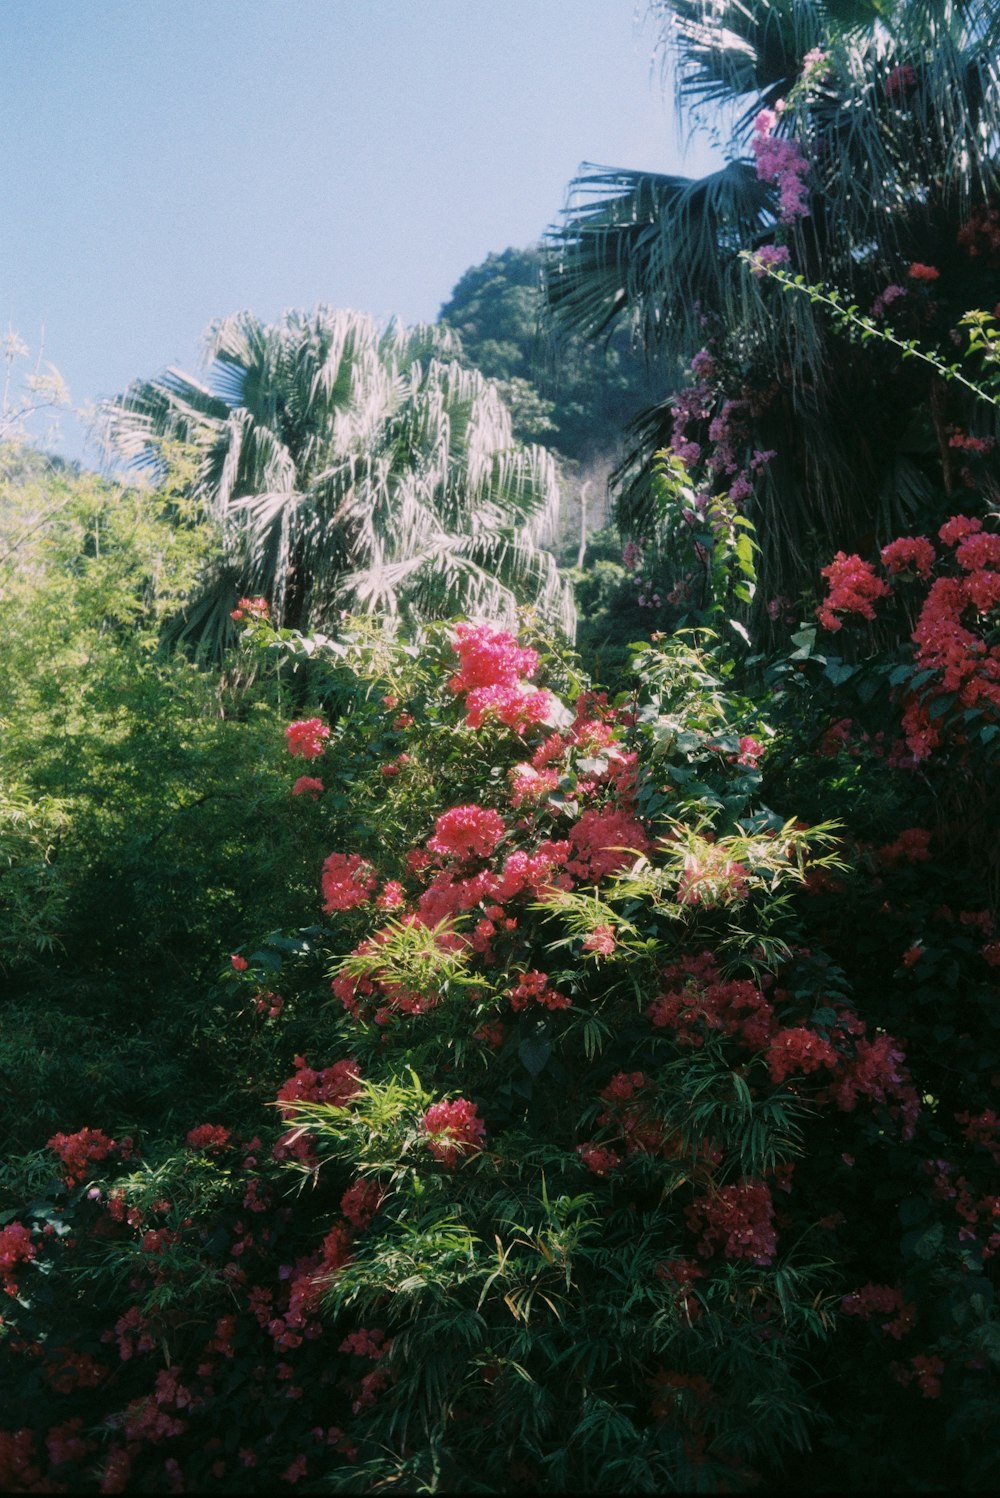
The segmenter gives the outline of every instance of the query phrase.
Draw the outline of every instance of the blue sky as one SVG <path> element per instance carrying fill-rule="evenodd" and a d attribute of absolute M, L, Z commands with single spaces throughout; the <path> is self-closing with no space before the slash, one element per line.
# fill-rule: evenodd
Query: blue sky
<path fill-rule="evenodd" d="M 560 213 L 567 184 L 582 162 L 701 174 L 714 160 L 700 141 L 683 156 L 671 99 L 664 95 L 642 0 L 319 0 L 5 0 L 0 9 L 0 51 L 5 60 L 3 212 L 0 216 L 0 332 L 10 324 L 35 351 L 44 329 L 45 357 L 59 368 L 78 407 L 172 364 L 195 368 L 201 333 L 213 319 L 247 307 L 265 319 L 322 301 L 408 322 L 433 319 L 463 271 L 491 252 L 536 241 Z M 84 456 L 80 423 L 64 417 L 57 451 Z"/>

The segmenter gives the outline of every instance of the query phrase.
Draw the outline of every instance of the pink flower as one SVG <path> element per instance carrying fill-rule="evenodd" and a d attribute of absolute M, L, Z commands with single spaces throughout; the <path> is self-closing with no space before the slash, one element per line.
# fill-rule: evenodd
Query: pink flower
<path fill-rule="evenodd" d="M 300 756 L 306 759 L 318 758 L 324 751 L 324 740 L 329 738 L 330 730 L 318 717 L 291 723 L 285 731 L 288 750 L 294 756 Z"/>
<path fill-rule="evenodd" d="M 485 1126 L 478 1116 L 475 1105 L 466 1099 L 461 1098 L 432 1105 L 424 1114 L 423 1125 L 431 1154 L 449 1168 L 454 1168 L 460 1154 L 467 1154 L 481 1150 L 485 1141 Z"/>
<path fill-rule="evenodd" d="M 495 810 L 483 808 L 477 805 L 465 805 L 453 808 L 437 818 L 434 834 L 428 839 L 427 848 L 436 853 L 464 858 L 474 855 L 488 857 L 495 849 L 507 830 L 502 818 Z"/>
<path fill-rule="evenodd" d="M 780 1029 L 772 1036 L 766 1056 L 767 1063 L 772 1080 L 778 1084 L 790 1075 L 805 1075 L 823 1066 L 833 1069 L 837 1065 L 838 1057 L 832 1045 L 816 1032 L 804 1027 Z"/>
<path fill-rule="evenodd" d="M 313 801 L 317 800 L 325 788 L 321 779 L 315 777 L 301 776 L 293 784 L 291 794 L 297 796 L 308 794 Z"/>
<path fill-rule="evenodd" d="M 838 613 L 857 613 L 869 620 L 875 619 L 874 602 L 890 593 L 890 587 L 875 575 L 872 566 L 855 554 L 850 556 L 838 551 L 830 564 L 821 570 L 821 575 L 828 579 L 829 589 L 825 603 L 816 613 L 827 629 L 840 628 Z"/>
<path fill-rule="evenodd" d="M 940 272 L 936 267 L 918 262 L 912 262 L 909 267 L 907 273 L 909 279 L 930 283 L 940 278 Z"/>
<path fill-rule="evenodd" d="M 922 579 L 929 579 L 937 555 L 932 543 L 924 536 L 898 538 L 882 549 L 881 556 L 882 563 L 890 574 L 897 574 L 912 567 Z"/>
<path fill-rule="evenodd" d="M 741 736 L 739 742 L 739 751 L 735 762 L 740 766 L 754 769 L 766 751 L 765 746 L 751 736 Z"/>
<path fill-rule="evenodd" d="M 596 926 L 584 940 L 583 945 L 583 951 L 592 951 L 603 957 L 610 957 L 616 949 L 617 943 L 613 928 L 607 924 Z"/>
<path fill-rule="evenodd" d="M 58 1133 L 48 1140 L 47 1147 L 55 1152 L 62 1161 L 65 1168 L 65 1179 L 69 1185 L 76 1185 L 85 1180 L 90 1171 L 91 1164 L 101 1161 L 118 1152 L 122 1152 L 126 1157 L 131 1151 L 131 1138 L 125 1138 L 120 1142 L 110 1138 L 99 1129 L 84 1128 L 73 1134 Z"/>
<path fill-rule="evenodd" d="M 570 830 L 570 838 L 574 851 L 574 858 L 566 864 L 568 869 L 580 879 L 596 882 L 606 875 L 618 872 L 633 862 L 636 853 L 645 853 L 649 847 L 647 835 L 639 822 L 622 810 L 610 810 L 602 812 L 590 807 Z"/>
<path fill-rule="evenodd" d="M 723 850 L 709 848 L 701 851 L 700 855 L 690 854 L 686 857 L 676 891 L 676 899 L 679 904 L 712 906 L 738 902 L 746 897 L 748 890 L 747 881 L 748 871 L 745 866 L 728 858 Z"/>
<path fill-rule="evenodd" d="M 262 597 L 248 598 L 244 597 L 239 599 L 237 607 L 231 612 L 230 617 L 237 622 L 241 621 L 246 614 L 255 619 L 266 620 L 269 616 L 269 607 L 266 599 Z"/>
<path fill-rule="evenodd" d="M 248 967 L 248 962 L 246 958 L 239 954 L 232 954 L 230 959 L 233 970 L 239 972 L 245 971 Z"/>
<path fill-rule="evenodd" d="M 456 627 L 456 640 L 453 647 L 460 659 L 460 670 L 449 680 L 449 686 L 455 693 L 466 692 L 481 687 L 515 685 L 519 677 L 530 677 L 538 667 L 538 657 L 534 650 L 519 645 L 515 637 L 504 631 L 497 631 L 486 625 L 474 625 L 463 623 Z"/>
<path fill-rule="evenodd" d="M 384 910 L 397 908 L 404 903 L 405 896 L 403 886 L 399 881 L 390 880 L 386 882 L 376 900 L 377 907 Z"/>
<path fill-rule="evenodd" d="M 882 318 L 890 306 L 896 301 L 907 296 L 906 289 L 896 284 L 889 284 L 873 300 L 870 311 L 872 317 Z"/>
<path fill-rule="evenodd" d="M 186 1137 L 186 1141 L 191 1147 L 210 1151 L 223 1149 L 228 1145 L 230 1138 L 229 1130 L 223 1126 L 205 1123 L 190 1130 Z"/>
<path fill-rule="evenodd" d="M 35 1258 L 37 1250 L 32 1240 L 31 1230 L 19 1223 L 12 1222 L 0 1230 L 0 1280 L 8 1294 L 16 1295 L 17 1287 L 12 1272 L 19 1263 L 26 1263 Z"/>
<path fill-rule="evenodd" d="M 520 684 L 508 685 L 499 684 L 472 688 L 466 697 L 467 723 L 469 727 L 480 728 L 487 717 L 494 717 L 517 732 L 523 732 L 529 725 L 545 720 L 550 708 L 550 696 L 547 691 Z"/>
<path fill-rule="evenodd" d="M 611 1149 L 592 1142 L 587 1142 L 576 1147 L 576 1151 L 582 1162 L 591 1173 L 600 1178 L 604 1178 L 612 1171 L 620 1166 L 622 1162 L 621 1158 Z"/>
<path fill-rule="evenodd" d="M 942 542 L 949 546 L 954 546 L 964 538 L 982 530 L 982 521 L 977 518 L 960 515 L 955 515 L 948 520 L 939 528 L 938 535 Z"/>
<path fill-rule="evenodd" d="M 760 279 L 764 277 L 769 266 L 777 266 L 789 264 L 790 252 L 786 246 L 764 245 L 753 253 L 750 263 L 751 274 Z"/>
<path fill-rule="evenodd" d="M 779 188 L 779 217 L 785 224 L 809 216 L 808 191 L 804 179 L 809 173 L 810 167 L 795 139 L 777 137 L 772 133 L 777 122 L 776 113 L 765 109 L 757 115 L 751 144 L 756 160 L 757 177 L 762 181 L 773 183 Z"/>
<path fill-rule="evenodd" d="M 372 866 L 357 854 L 347 855 L 335 852 L 328 856 L 323 865 L 321 882 L 325 913 L 331 913 L 336 910 L 347 910 L 366 903 L 369 899 L 377 881 L 377 876 Z"/>
<path fill-rule="evenodd" d="M 767 1266 L 772 1262 L 776 1247 L 776 1237 L 773 1225 L 774 1208 L 770 1190 L 764 1181 L 746 1180 L 723 1187 L 713 1194 L 702 1198 L 686 1208 L 686 1218 L 692 1231 L 703 1233 L 697 1245 L 699 1254 L 709 1257 L 716 1247 L 721 1247 L 726 1257 L 732 1260 L 747 1260 L 759 1266 Z"/>
<path fill-rule="evenodd" d="M 532 970 L 522 974 L 519 981 L 510 991 L 511 1007 L 517 1012 L 524 1010 L 530 1002 L 534 1002 L 552 1011 L 569 1008 L 572 1004 L 570 997 L 549 986 L 547 975 L 540 970 Z"/>

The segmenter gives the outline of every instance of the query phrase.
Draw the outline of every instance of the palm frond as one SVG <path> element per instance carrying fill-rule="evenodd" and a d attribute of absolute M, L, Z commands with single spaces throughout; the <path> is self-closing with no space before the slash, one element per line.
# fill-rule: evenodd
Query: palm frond
<path fill-rule="evenodd" d="M 180 436 L 198 452 L 196 487 L 220 527 L 224 562 L 207 577 L 205 598 L 192 605 L 177 633 L 180 639 L 205 629 L 218 646 L 220 589 L 230 587 L 226 616 L 239 591 L 266 595 L 276 621 L 304 628 L 321 626 L 346 603 L 398 618 L 427 609 L 497 611 L 506 619 L 517 604 L 532 603 L 553 625 L 572 630 L 570 594 L 543 545 L 557 535 L 558 483 L 550 454 L 516 446 L 508 413 L 494 384 L 455 361 L 455 336 L 438 327 L 378 326 L 365 315 L 320 306 L 311 312 L 289 311 L 273 326 L 244 311 L 214 323 L 206 338 L 206 383 L 175 372 L 136 386 L 106 409 L 107 440 L 132 461 L 156 461 L 162 436 Z"/>

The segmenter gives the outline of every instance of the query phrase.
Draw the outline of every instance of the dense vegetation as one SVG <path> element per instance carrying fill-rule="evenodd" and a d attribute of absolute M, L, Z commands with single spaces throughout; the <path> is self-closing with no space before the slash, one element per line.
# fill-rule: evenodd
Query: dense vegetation
<path fill-rule="evenodd" d="M 671 4 L 683 90 L 696 101 L 738 100 L 733 163 L 709 185 L 616 175 L 550 245 L 546 294 L 577 340 L 620 323 L 607 364 L 572 361 L 559 386 L 529 357 L 538 256 L 507 251 L 462 278 L 437 330 L 376 332 L 364 318 L 321 310 L 268 329 L 245 317 L 217 325 L 210 382 L 175 374 L 138 384 L 108 413 L 112 434 L 153 464 L 154 484 L 131 488 L 44 460 L 18 441 L 0 447 L 0 615 L 9 666 L 0 681 L 0 1047 L 8 1153 L 0 1174 L 0 1489 L 13 1492 L 569 1492 L 986 1490 L 996 1482 L 1000 1333 L 995 1287 L 1000 1239 L 1000 861 L 1000 531 L 995 450 L 1000 339 L 997 21 L 985 4 Z M 649 379 L 667 393 L 632 429 L 618 506 L 625 556 L 606 539 L 561 578 L 533 520 L 552 513 L 552 447 L 585 465 Z M 582 619 L 577 653 L 556 626 L 571 580 Z"/>

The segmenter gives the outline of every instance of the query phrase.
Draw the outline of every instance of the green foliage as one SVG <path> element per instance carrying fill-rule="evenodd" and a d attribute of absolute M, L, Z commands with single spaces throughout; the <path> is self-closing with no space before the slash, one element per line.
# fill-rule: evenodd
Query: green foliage
<path fill-rule="evenodd" d="M 272 678 L 248 698 L 159 651 L 160 625 L 190 593 L 213 539 L 211 531 L 185 521 L 173 493 L 126 489 L 7 448 L 0 506 L 3 557 L 0 607 L 7 666 L 0 687 L 0 960 L 4 971 L 3 1067 L 13 1086 L 3 1118 L 9 1141 L 28 1148 L 57 1128 L 78 1127 L 98 1109 L 107 1119 L 133 1126 L 191 1106 L 190 1089 L 222 1095 L 244 1084 L 246 1067 L 218 981 L 220 950 L 234 950 L 267 920 L 292 920 L 313 881 L 298 859 L 303 820 L 292 816 L 276 733 L 282 686 Z M 77 1064 L 66 1072 L 67 1047 Z"/>
<path fill-rule="evenodd" d="M 652 386 L 644 362 L 621 332 L 600 349 L 573 335 L 554 346 L 543 322 L 542 281 L 543 258 L 539 249 L 508 249 L 465 271 L 441 310 L 438 320 L 459 334 L 465 359 L 497 382 L 513 414 L 515 431 L 522 441 L 535 441 L 556 449 L 561 457 L 583 467 L 618 450 L 626 423 L 650 398 Z"/>
<path fill-rule="evenodd" d="M 617 472 L 619 525 L 636 540 L 652 540 L 657 517 L 654 455 L 668 447 L 684 459 L 703 499 L 741 499 L 761 547 L 751 619 L 757 641 L 774 641 L 773 619 L 811 588 L 816 569 L 838 549 L 856 551 L 887 541 L 933 505 L 940 525 L 959 478 L 947 445 L 955 427 L 995 439 L 995 419 L 971 416 L 961 381 L 975 381 L 976 357 L 957 360 L 954 347 L 967 345 L 962 317 L 995 301 L 995 251 L 990 240 L 998 183 L 996 139 L 1000 94 L 994 9 L 985 4 L 792 5 L 766 0 L 730 5 L 664 0 L 654 7 L 664 55 L 676 71 L 682 106 L 693 109 L 735 104 L 727 166 L 702 181 L 624 170 L 589 171 L 572 185 L 568 216 L 549 236 L 546 278 L 548 304 L 557 325 L 594 337 L 623 326 L 637 329 L 673 395 L 634 421 L 629 455 Z M 837 310 L 820 297 L 782 296 L 764 275 L 768 257 L 785 257 L 788 275 L 813 286 L 837 285 L 854 316 L 889 329 L 890 339 L 865 339 L 863 351 L 842 344 Z M 715 375 L 682 386 L 681 368 L 694 358 L 714 364 Z M 728 412 L 740 443 L 721 450 L 711 432 Z M 960 376 L 941 389 L 941 370 Z M 794 179 L 802 199 L 788 200 Z"/>
<path fill-rule="evenodd" d="M 319 307 L 311 313 L 287 312 L 280 324 L 265 325 L 248 312 L 215 323 L 206 339 L 207 384 L 175 369 L 132 387 L 104 407 L 105 439 L 118 454 L 163 474 L 163 440 L 182 443 L 196 457 L 189 492 L 218 527 L 222 545 L 176 626 L 178 637 L 191 637 L 202 657 L 216 660 L 232 638 L 230 614 L 240 594 L 263 596 L 280 625 L 330 629 L 345 607 L 405 623 L 467 611 L 512 617 L 517 603 L 532 603 L 555 625 L 572 632 L 573 607 L 545 544 L 553 537 L 560 495 L 550 454 L 515 443 L 508 414 L 495 385 L 457 362 L 454 340 L 440 327 L 380 328 L 362 314 Z"/>

